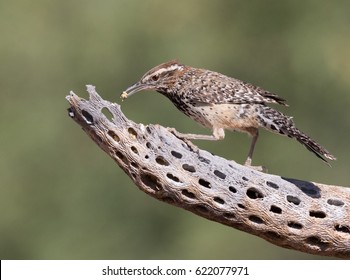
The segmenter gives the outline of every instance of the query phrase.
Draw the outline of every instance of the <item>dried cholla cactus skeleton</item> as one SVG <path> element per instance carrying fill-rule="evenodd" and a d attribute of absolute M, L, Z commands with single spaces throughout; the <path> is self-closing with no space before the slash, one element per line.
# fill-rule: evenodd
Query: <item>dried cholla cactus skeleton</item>
<path fill-rule="evenodd" d="M 88 136 L 118 164 L 132 180 L 139 189 L 157 199 L 187 210 L 206 218 L 260 237 L 278 246 L 318 255 L 333 256 L 343 258 L 350 258 L 350 189 L 342 187 L 321 184 L 282 177 L 257 171 L 249 167 L 243 166 L 195 147 L 191 142 L 178 138 L 167 129 L 159 125 L 149 125 L 137 124 L 126 118 L 120 110 L 120 106 L 102 99 L 96 92 L 94 86 L 88 86 L 89 100 L 81 99 L 72 92 L 66 97 L 70 104 L 69 113 L 70 117 L 81 126 Z M 112 115 L 112 121 L 102 113 L 106 108 Z"/>

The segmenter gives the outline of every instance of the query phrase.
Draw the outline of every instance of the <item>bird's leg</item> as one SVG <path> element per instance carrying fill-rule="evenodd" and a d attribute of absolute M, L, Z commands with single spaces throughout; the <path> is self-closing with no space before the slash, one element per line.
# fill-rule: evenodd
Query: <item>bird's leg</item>
<path fill-rule="evenodd" d="M 213 135 L 209 135 L 193 134 L 189 134 L 177 132 L 176 132 L 173 134 L 179 138 L 190 140 L 220 140 Z"/>
<path fill-rule="evenodd" d="M 178 138 L 182 139 L 192 150 L 197 152 L 198 151 L 198 147 L 196 146 L 190 141 L 188 140 L 208 140 L 212 141 L 216 140 L 220 140 L 224 138 L 224 130 L 222 129 L 214 129 L 212 135 L 191 134 L 181 133 L 177 131 L 173 128 L 167 128 L 169 132 L 170 132 L 176 136 Z"/>
<path fill-rule="evenodd" d="M 252 158 L 254 151 L 255 146 L 259 136 L 259 132 L 258 129 L 254 129 L 256 130 L 252 131 L 252 136 L 253 136 L 248 154 L 247 158 L 244 165 L 248 167 L 250 167 L 256 170 L 263 172 L 267 172 L 267 168 L 263 166 L 253 166 L 251 165 L 252 161 Z"/>
<path fill-rule="evenodd" d="M 253 136 L 250 147 L 247 158 L 245 162 L 246 167 L 247 166 L 251 166 L 253 153 L 254 153 L 254 149 L 258 138 L 259 137 L 259 133 L 257 129 L 256 131 L 253 135 Z"/>
<path fill-rule="evenodd" d="M 193 134 L 181 133 L 172 128 L 168 129 L 169 131 L 179 138 L 183 139 L 192 140 L 208 140 L 213 141 L 220 140 L 224 139 L 225 134 L 223 129 L 221 128 L 214 128 L 213 130 L 213 134 L 211 135 Z"/>

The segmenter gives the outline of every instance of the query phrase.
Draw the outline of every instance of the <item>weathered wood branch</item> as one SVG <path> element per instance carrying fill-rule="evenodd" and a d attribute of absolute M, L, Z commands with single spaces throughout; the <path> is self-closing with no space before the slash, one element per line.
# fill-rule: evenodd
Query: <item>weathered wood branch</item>
<path fill-rule="evenodd" d="M 89 100 L 81 99 L 72 92 L 66 97 L 70 104 L 69 114 L 83 129 L 126 173 L 142 191 L 158 199 L 187 210 L 206 218 L 258 236 L 276 245 L 317 255 L 334 256 L 342 258 L 350 258 L 350 189 L 342 187 L 321 184 L 262 173 L 199 149 L 190 142 L 177 138 L 172 131 L 159 125 L 149 125 L 137 124 L 127 119 L 120 110 L 120 106 L 104 100 L 97 94 L 93 86 L 86 86 L 90 95 Z M 111 122 L 101 109 L 108 109 L 113 117 Z"/>

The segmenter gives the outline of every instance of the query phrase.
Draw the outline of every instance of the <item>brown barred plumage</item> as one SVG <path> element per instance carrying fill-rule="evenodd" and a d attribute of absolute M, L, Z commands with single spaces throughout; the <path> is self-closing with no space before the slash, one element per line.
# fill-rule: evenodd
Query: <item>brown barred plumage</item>
<path fill-rule="evenodd" d="M 150 70 L 135 84 L 130 87 L 122 94 L 122 99 L 142 90 L 154 90 L 168 97 L 179 110 L 202 125 L 213 130 L 213 135 L 182 134 L 181 137 L 189 139 L 216 140 L 223 139 L 225 135 L 224 129 L 246 132 L 253 137 L 246 164 L 250 165 L 256 141 L 258 137 L 258 129 L 262 127 L 270 131 L 294 138 L 327 163 L 326 159 L 335 160 L 336 158 L 320 145 L 296 128 L 291 118 L 272 108 L 267 106 L 268 103 L 287 105 L 285 100 L 275 94 L 258 87 L 213 71 L 186 66 L 176 61 L 171 61 L 159 65 Z"/>

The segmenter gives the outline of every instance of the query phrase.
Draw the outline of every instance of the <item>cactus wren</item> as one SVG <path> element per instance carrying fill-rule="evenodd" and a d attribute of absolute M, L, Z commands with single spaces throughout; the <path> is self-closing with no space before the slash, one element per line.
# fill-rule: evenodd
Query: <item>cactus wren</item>
<path fill-rule="evenodd" d="M 275 94 L 248 83 L 224 75 L 219 73 L 203 69 L 199 69 L 184 65 L 176 61 L 171 61 L 159 65 L 150 70 L 136 83 L 128 88 L 122 94 L 120 98 L 124 99 L 133 94 L 142 90 L 154 90 L 166 96 L 182 112 L 205 127 L 212 129 L 213 135 L 176 134 L 182 138 L 198 140 L 219 140 L 225 137 L 224 129 L 245 132 L 252 136 L 252 140 L 245 165 L 250 166 L 255 145 L 258 138 L 258 129 L 262 127 L 272 132 L 294 138 L 326 163 L 326 158 L 332 160 L 336 158 L 308 136 L 295 127 L 293 119 L 272 108 L 267 106 L 268 103 L 275 104 L 287 105 L 285 100 Z"/>

